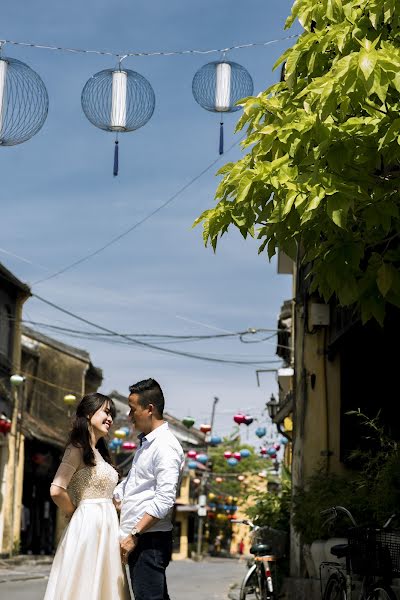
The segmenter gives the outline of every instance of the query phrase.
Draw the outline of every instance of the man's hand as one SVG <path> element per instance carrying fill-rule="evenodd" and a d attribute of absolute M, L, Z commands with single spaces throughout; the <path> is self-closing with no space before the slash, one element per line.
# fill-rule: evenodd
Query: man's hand
<path fill-rule="evenodd" d="M 127 537 L 120 541 L 120 545 L 121 559 L 123 565 L 126 565 L 128 561 L 128 558 L 130 554 L 135 548 L 137 544 L 137 538 L 131 535 L 128 535 Z"/>
<path fill-rule="evenodd" d="M 118 497 L 113 497 L 113 503 L 117 511 L 120 511 L 121 509 L 122 503 L 119 499 Z"/>

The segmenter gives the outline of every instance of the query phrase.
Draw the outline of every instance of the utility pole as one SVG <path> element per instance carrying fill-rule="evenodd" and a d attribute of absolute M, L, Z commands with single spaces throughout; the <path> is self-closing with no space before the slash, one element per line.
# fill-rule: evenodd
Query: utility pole
<path fill-rule="evenodd" d="M 201 560 L 202 556 L 203 532 L 204 528 L 204 521 L 207 515 L 207 504 L 206 487 L 208 479 L 208 473 L 205 471 L 202 475 L 198 499 L 198 522 L 197 545 L 197 560 Z M 213 428 L 215 417 L 215 413 L 216 405 L 220 399 L 218 397 L 214 397 L 212 407 L 210 424 L 211 426 L 210 435 L 212 435 Z M 206 441 L 206 452 L 208 444 Z"/>

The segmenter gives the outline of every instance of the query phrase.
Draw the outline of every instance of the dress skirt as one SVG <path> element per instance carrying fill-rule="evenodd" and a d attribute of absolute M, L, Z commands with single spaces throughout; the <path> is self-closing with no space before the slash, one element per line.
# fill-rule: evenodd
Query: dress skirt
<path fill-rule="evenodd" d="M 120 557 L 118 517 L 112 500 L 103 498 L 101 499 L 85 499 L 80 502 L 61 538 L 53 562 L 45 595 L 44 600 L 129 600 L 129 592 L 125 574 Z"/>

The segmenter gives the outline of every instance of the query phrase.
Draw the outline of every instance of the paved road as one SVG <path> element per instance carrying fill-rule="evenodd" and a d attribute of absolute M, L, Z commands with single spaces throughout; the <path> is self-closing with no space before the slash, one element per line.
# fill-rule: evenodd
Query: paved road
<path fill-rule="evenodd" d="M 231 585 L 239 582 L 245 572 L 245 564 L 233 559 L 220 559 L 216 558 L 197 563 L 190 561 L 178 561 L 171 564 L 168 569 L 167 573 L 170 595 L 172 600 L 211 600 L 227 600 L 227 594 Z M 47 581 L 45 577 L 46 570 L 42 567 L 39 573 L 36 568 L 33 575 L 41 577 L 40 579 L 32 579 L 24 581 L 11 581 L 0 583 L 0 600 L 42 600 L 46 586 Z"/>

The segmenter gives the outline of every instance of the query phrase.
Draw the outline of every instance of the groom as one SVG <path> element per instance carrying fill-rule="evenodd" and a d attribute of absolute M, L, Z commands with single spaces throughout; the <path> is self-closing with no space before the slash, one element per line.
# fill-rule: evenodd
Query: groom
<path fill-rule="evenodd" d="M 115 501 L 121 505 L 120 540 L 121 556 L 123 564 L 128 564 L 135 600 L 169 600 L 165 572 L 172 554 L 172 528 L 171 515 L 175 502 L 180 478 L 184 463 L 184 455 L 180 444 L 174 435 L 169 431 L 168 423 L 163 420 L 164 398 L 160 385 L 153 379 L 147 379 L 130 386 L 129 404 L 130 410 L 129 415 L 136 429 L 140 431 L 140 445 L 134 457 L 131 469 L 126 479 L 119 484 L 114 492 Z"/>

